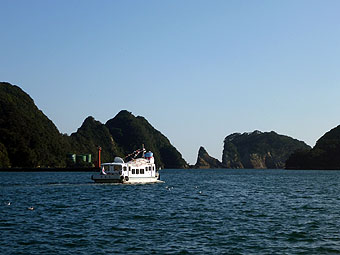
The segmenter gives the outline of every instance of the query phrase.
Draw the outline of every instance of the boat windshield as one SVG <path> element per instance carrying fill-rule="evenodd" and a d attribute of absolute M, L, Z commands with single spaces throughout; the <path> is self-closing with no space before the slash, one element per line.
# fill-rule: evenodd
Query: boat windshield
<path fill-rule="evenodd" d="M 119 171 L 122 170 L 122 166 L 120 165 L 114 165 L 114 169 L 115 171 Z"/>

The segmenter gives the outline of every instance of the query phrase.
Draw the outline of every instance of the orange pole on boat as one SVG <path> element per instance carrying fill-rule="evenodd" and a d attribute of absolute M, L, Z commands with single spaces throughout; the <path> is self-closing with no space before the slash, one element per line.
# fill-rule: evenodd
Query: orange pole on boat
<path fill-rule="evenodd" d="M 98 150 L 98 166 L 100 169 L 101 165 L 101 151 L 102 149 L 99 145 Z"/>

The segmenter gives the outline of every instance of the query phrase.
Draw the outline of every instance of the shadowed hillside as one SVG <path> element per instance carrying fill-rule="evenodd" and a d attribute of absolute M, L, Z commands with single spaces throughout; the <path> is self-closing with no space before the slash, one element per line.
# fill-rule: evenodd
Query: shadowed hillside
<path fill-rule="evenodd" d="M 67 154 L 91 154 L 93 161 L 97 161 L 97 150 L 98 146 L 102 146 L 102 162 L 113 161 L 115 156 L 123 157 L 138 148 L 144 144 L 146 149 L 154 152 L 157 166 L 168 168 L 186 168 L 187 164 L 175 147 L 173 147 L 165 136 L 151 126 L 151 124 L 143 117 L 136 117 L 126 111 L 122 111 L 104 125 L 92 117 L 85 119 L 81 127 L 74 133 L 69 136 L 61 134 L 51 120 L 44 115 L 42 111 L 37 108 L 32 98 L 18 87 L 2 81 L 0 84 L 0 167 L 57 167 L 74 166 L 74 162 L 70 162 L 67 158 Z"/>
<path fill-rule="evenodd" d="M 89 116 L 89 117 L 85 119 L 81 127 L 74 133 L 68 138 L 71 145 L 72 151 L 70 152 L 77 154 L 81 154 L 85 152 L 93 155 L 97 155 L 99 145 L 102 149 L 102 162 L 112 162 L 115 156 L 123 156 L 121 149 L 113 139 L 108 129 L 105 125 L 100 122 L 95 120 L 93 117 Z"/>
<path fill-rule="evenodd" d="M 10 166 L 15 167 L 60 166 L 65 166 L 65 148 L 68 147 L 66 141 L 51 120 L 46 117 L 41 110 L 38 109 L 31 97 L 21 90 L 18 86 L 14 86 L 8 83 L 2 82 L 0 84 L 0 165 L 4 167 Z"/>
<path fill-rule="evenodd" d="M 324 134 L 317 142 L 313 149 L 309 150 L 302 150 L 298 151 L 290 156 L 286 163 L 286 168 L 289 169 L 340 169 L 340 126 L 337 127 Z"/>
<path fill-rule="evenodd" d="M 128 111 L 124 110 L 117 114 L 114 118 L 106 122 L 105 126 L 108 128 L 114 140 L 119 144 L 126 155 L 131 152 L 139 148 L 144 144 L 145 148 L 152 151 L 154 154 L 157 165 L 163 168 L 187 168 L 188 166 L 182 156 L 163 134 L 152 127 L 148 121 L 143 117 L 136 117 Z"/>

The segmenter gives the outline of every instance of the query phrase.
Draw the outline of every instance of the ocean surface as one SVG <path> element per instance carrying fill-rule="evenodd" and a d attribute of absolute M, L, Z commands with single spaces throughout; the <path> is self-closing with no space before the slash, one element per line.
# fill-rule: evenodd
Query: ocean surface
<path fill-rule="evenodd" d="M 91 173 L 48 172 L 12 173 L 0 172 L 0 255 L 13 254 L 340 254 L 340 171 L 299 171 L 277 170 L 161 170 L 161 179 L 165 182 L 160 184 L 129 185 L 113 184 L 94 184 L 90 179 Z"/>

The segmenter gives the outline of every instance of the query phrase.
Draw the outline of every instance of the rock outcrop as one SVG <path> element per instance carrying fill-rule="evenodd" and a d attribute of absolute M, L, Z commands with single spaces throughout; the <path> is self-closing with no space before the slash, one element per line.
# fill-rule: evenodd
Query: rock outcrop
<path fill-rule="evenodd" d="M 222 163 L 218 160 L 210 156 L 204 147 L 200 147 L 196 164 L 195 163 L 194 168 L 205 168 L 203 169 L 212 168 L 225 168 Z"/>
<path fill-rule="evenodd" d="M 303 142 L 284 135 L 280 135 L 274 132 L 265 132 L 256 131 L 249 133 L 235 133 L 226 137 L 224 141 L 224 146 L 222 158 L 222 163 L 228 168 L 256 168 L 261 169 L 265 168 L 276 169 L 280 169 L 285 167 L 285 163 L 291 154 L 298 150 L 310 150 L 309 146 Z"/>

